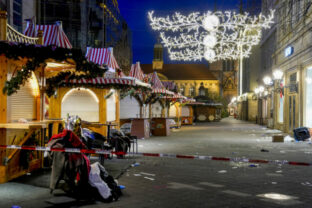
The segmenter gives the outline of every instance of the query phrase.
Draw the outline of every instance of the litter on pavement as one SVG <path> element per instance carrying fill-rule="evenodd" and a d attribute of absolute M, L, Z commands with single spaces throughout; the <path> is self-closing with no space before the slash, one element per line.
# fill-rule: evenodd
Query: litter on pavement
<path fill-rule="evenodd" d="M 135 167 L 136 167 L 140 165 L 140 163 L 135 163 L 130 166 Z"/>
<path fill-rule="evenodd" d="M 145 175 L 151 176 L 155 176 L 155 174 L 148 173 L 142 172 L 140 172 L 140 174 Z"/>
<path fill-rule="evenodd" d="M 218 171 L 218 173 L 227 173 L 227 171 L 225 170 L 222 170 Z"/>
<path fill-rule="evenodd" d="M 153 181 L 156 180 L 154 178 L 146 177 L 143 178 Z"/>

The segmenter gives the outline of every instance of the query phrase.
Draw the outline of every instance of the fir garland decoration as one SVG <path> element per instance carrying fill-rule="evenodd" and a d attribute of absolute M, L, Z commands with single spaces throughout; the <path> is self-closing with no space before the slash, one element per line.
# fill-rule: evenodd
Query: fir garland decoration
<path fill-rule="evenodd" d="M 103 75 L 107 69 L 103 69 L 98 65 L 87 61 L 82 52 L 81 49 L 73 49 L 61 48 L 54 46 L 31 45 L 27 44 L 19 43 L 15 43 L 0 41 L 0 55 L 4 55 L 7 59 L 20 60 L 26 58 L 27 60 L 26 64 L 20 68 L 23 69 L 17 71 L 16 75 L 7 81 L 3 89 L 4 94 L 10 95 L 16 92 L 26 81 L 31 75 L 31 72 L 33 72 L 39 67 L 45 67 L 47 59 L 52 59 L 58 62 L 68 61 L 70 59 L 74 60 L 76 66 L 75 70 L 78 72 L 84 72 L 82 76 L 89 77 L 94 77 L 103 76 Z M 61 72 L 55 78 L 51 78 L 47 88 L 50 92 L 55 90 L 57 86 L 53 86 L 58 82 L 57 79 L 61 77 L 70 75 L 71 74 Z M 73 74 L 69 77 L 75 77 Z"/>

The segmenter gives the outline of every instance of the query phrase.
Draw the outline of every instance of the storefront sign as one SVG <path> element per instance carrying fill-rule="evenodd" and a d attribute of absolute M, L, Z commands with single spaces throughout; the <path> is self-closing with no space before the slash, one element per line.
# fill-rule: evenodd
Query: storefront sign
<path fill-rule="evenodd" d="M 286 57 L 288 57 L 292 55 L 294 51 L 294 48 L 291 46 L 287 47 L 284 51 L 285 58 Z"/>

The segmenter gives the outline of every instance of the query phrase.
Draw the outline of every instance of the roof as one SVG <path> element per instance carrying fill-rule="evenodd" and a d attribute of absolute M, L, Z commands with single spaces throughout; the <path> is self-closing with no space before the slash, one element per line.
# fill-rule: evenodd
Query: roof
<path fill-rule="evenodd" d="M 97 64 L 100 65 L 106 64 L 109 68 L 116 69 L 120 68 L 119 67 L 117 62 L 114 56 L 112 50 L 114 49 L 110 48 L 97 48 L 87 47 L 86 57 L 88 60 Z"/>
<path fill-rule="evenodd" d="M 211 71 L 209 71 L 209 67 L 207 65 L 201 64 L 164 64 L 162 70 L 157 70 L 157 72 L 162 74 L 166 76 L 169 80 L 217 80 L 217 79 Z M 141 68 L 145 74 L 152 73 L 153 71 L 152 64 L 141 64 Z"/>
<path fill-rule="evenodd" d="M 72 48 L 72 46 L 68 39 L 68 38 L 62 28 L 62 26 L 60 22 L 56 22 L 56 24 L 52 25 L 34 25 L 31 21 L 27 21 L 27 26 L 24 32 L 25 35 L 32 37 L 36 37 L 38 36 L 38 32 L 39 30 L 43 31 L 43 38 L 44 44 L 45 46 L 52 45 L 64 48 Z"/>

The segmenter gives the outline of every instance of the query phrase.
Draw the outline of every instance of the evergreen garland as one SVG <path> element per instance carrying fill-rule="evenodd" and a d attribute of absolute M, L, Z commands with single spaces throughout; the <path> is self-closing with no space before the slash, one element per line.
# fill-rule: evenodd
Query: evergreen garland
<path fill-rule="evenodd" d="M 54 46 L 31 45 L 27 44 L 19 43 L 15 43 L 0 41 L 0 55 L 4 55 L 7 59 L 20 60 L 26 58 L 27 60 L 26 64 L 20 68 L 23 69 L 17 71 L 16 75 L 7 81 L 3 89 L 3 93 L 10 95 L 16 92 L 26 81 L 31 75 L 31 72 L 33 72 L 39 67 L 45 67 L 47 59 L 52 59 L 58 62 L 68 61 L 70 59 L 74 60 L 76 67 L 76 72 L 84 72 L 84 75 L 77 76 L 73 73 L 69 72 L 60 72 L 57 76 L 50 78 L 47 82 L 47 87 L 50 95 L 56 88 L 55 84 L 58 83 L 60 78 L 68 76 L 68 78 L 87 77 L 96 77 L 101 76 L 105 73 L 106 69 L 105 70 L 96 64 L 87 61 L 80 49 L 73 49 L 61 48 Z"/>

